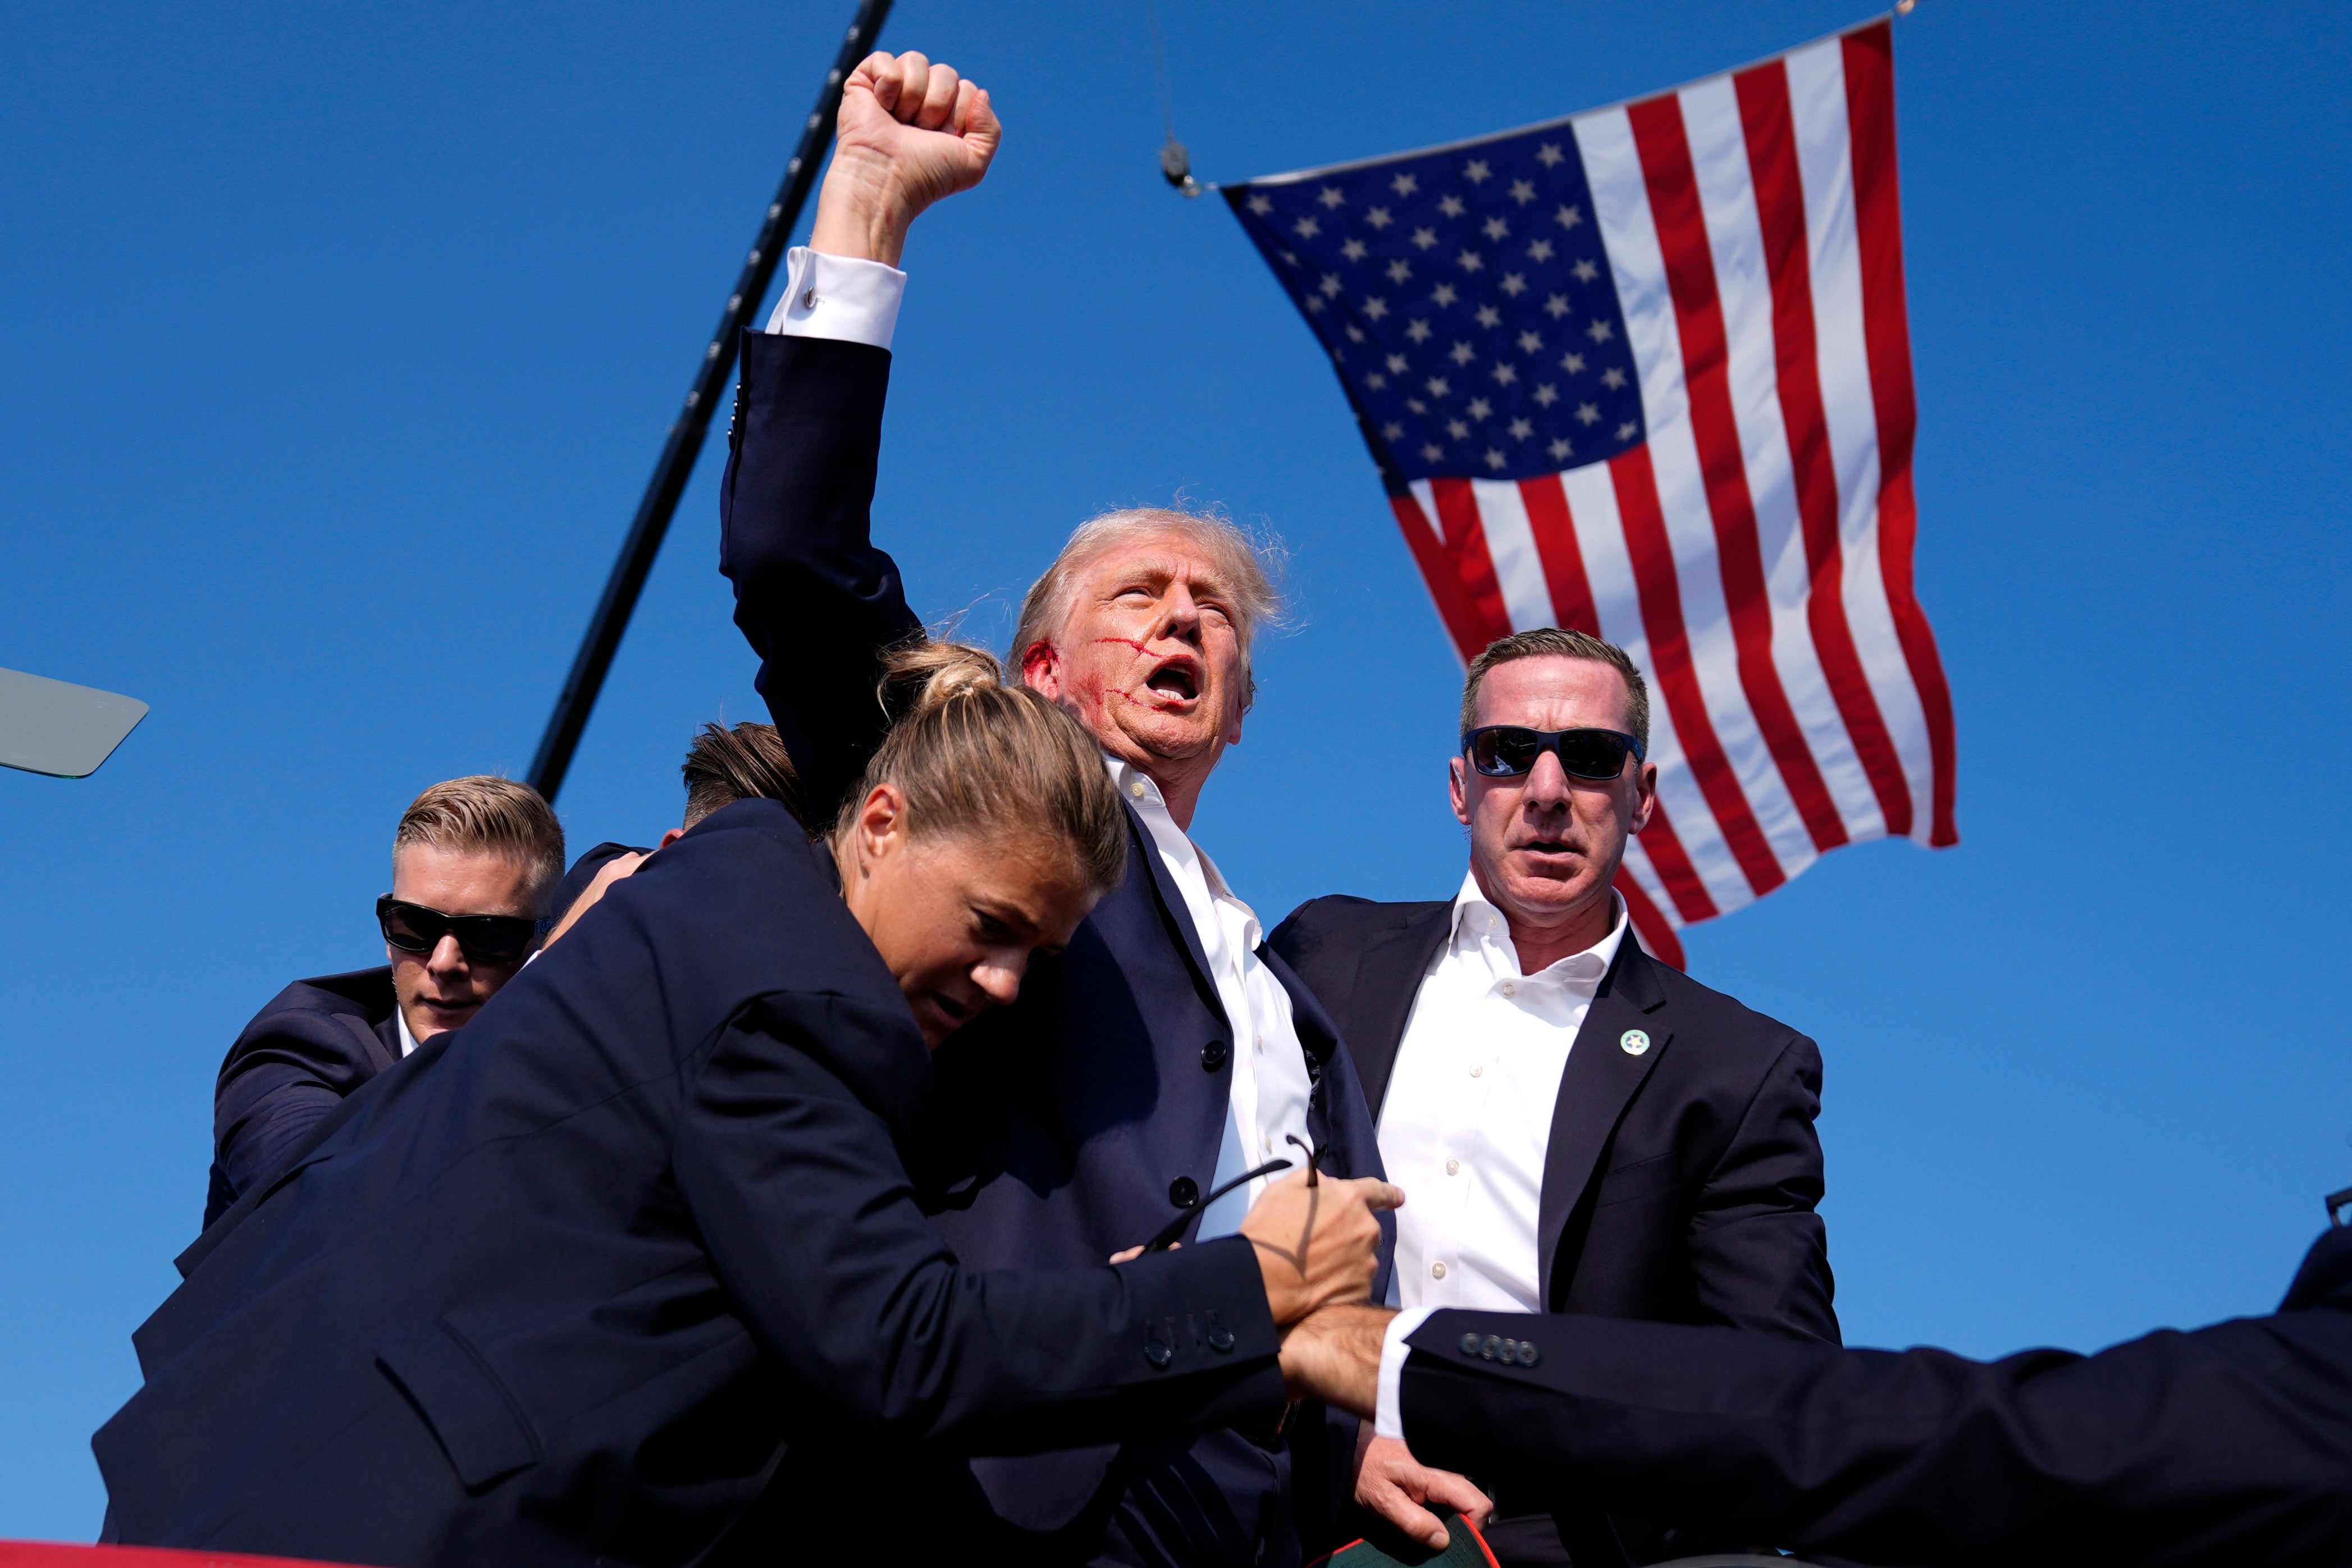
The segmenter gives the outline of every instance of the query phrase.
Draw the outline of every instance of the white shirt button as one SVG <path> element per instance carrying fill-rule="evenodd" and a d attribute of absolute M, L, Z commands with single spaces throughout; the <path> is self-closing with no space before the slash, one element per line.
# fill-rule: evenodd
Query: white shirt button
<path fill-rule="evenodd" d="M 1455 1159 L 1448 1159 L 1445 1164 L 1445 1171 L 1449 1176 L 1457 1175 L 1459 1171 L 1459 1161 Z"/>
<path fill-rule="evenodd" d="M 1483 1064 L 1473 1066 L 1470 1070 L 1470 1075 L 1475 1078 L 1483 1077 Z"/>
<path fill-rule="evenodd" d="M 1131 781 L 1129 787 L 1129 791 L 1131 797 L 1139 800 L 1145 795 L 1145 784 L 1140 780 Z"/>
<path fill-rule="evenodd" d="M 1517 988 L 1514 982 L 1504 982 L 1500 988 L 1502 995 L 1507 998 L 1515 997 Z"/>
<path fill-rule="evenodd" d="M 1432 1270 L 1433 1278 L 1443 1280 L 1446 1274 L 1446 1266 L 1442 1260 L 1433 1264 Z"/>

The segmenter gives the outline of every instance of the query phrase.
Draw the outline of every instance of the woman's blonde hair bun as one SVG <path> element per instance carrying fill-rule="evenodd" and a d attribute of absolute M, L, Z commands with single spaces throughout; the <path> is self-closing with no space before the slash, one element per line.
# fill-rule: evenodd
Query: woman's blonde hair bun
<path fill-rule="evenodd" d="M 877 695 L 893 725 L 844 808 L 842 821 L 849 821 L 876 787 L 888 782 L 907 799 L 909 831 L 917 837 L 959 833 L 986 835 L 1003 843 L 1044 839 L 1063 846 L 1076 872 L 1097 892 L 1108 892 L 1125 878 L 1129 823 L 1096 740 L 1061 706 L 1026 685 L 1008 685 L 1000 661 L 983 648 L 941 640 L 908 643 L 885 654 Z"/>

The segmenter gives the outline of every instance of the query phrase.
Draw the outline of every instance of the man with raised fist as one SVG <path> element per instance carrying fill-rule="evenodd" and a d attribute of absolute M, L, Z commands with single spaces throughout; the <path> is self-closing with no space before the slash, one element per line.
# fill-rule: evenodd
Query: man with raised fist
<path fill-rule="evenodd" d="M 1189 833 L 1201 792 L 1249 710 L 1252 636 L 1277 608 L 1270 574 L 1249 537 L 1223 518 L 1156 508 L 1109 513 L 1082 525 L 1027 595 L 1011 656 L 1028 685 L 1067 706 L 1095 737 L 1130 814 L 1129 871 L 1061 954 L 1037 961 L 1014 1003 L 977 1022 L 940 1052 L 932 1123 L 913 1158 L 925 1207 L 970 1267 L 1077 1266 L 1129 1249 L 1186 1216 L 1202 1239 L 1232 1233 L 1273 1160 L 1315 1161 L 1325 1176 L 1378 1176 L 1380 1156 L 1353 1066 L 1325 1009 L 1264 944 L 1256 917 Z M 870 56 L 850 78 L 809 247 L 793 252 L 785 295 L 765 333 L 747 333 L 722 502 L 722 569 L 735 584 L 738 622 L 761 660 L 759 683 L 804 789 L 814 824 L 835 810 L 884 733 L 875 696 L 877 651 L 922 634 L 893 559 L 871 542 L 869 521 L 908 226 L 928 205 L 982 181 L 1003 136 L 988 96 L 950 68 L 912 54 Z M 1352 1489 L 1357 1423 L 1310 1404 L 1202 1436 L 979 1461 L 807 1448 L 789 1456 L 768 1504 L 773 1539 L 804 1549 L 823 1520 L 871 1515 L 988 1561 L 1292 1565 L 1330 1545 L 1339 1500 Z M 1393 1495 L 1483 1512 L 1485 1500 L 1461 1479 L 1409 1466 Z"/>

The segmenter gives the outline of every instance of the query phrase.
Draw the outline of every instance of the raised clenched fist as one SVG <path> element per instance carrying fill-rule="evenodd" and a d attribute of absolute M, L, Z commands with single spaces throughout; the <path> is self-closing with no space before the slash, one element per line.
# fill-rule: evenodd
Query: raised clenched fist
<path fill-rule="evenodd" d="M 820 195 L 810 246 L 826 254 L 898 263 L 911 220 L 932 203 L 980 183 L 1001 142 L 1002 130 L 986 93 L 946 65 L 933 64 L 917 51 L 896 56 L 878 51 L 861 62 L 844 87 L 834 158 Z"/>

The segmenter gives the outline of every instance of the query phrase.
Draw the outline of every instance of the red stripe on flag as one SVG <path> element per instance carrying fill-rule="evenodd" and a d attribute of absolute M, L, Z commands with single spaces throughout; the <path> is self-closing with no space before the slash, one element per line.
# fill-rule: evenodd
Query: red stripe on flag
<path fill-rule="evenodd" d="M 1470 480 L 1458 477 L 1433 477 L 1430 482 L 1446 550 L 1453 562 L 1455 578 L 1489 630 L 1471 656 L 1494 640 L 1510 633 L 1511 626 L 1485 536 L 1483 521 Z"/>
<path fill-rule="evenodd" d="M 1717 543 L 1720 577 L 1735 642 L 1739 682 L 1756 723 L 1816 848 L 1824 852 L 1846 843 L 1848 836 L 1783 687 L 1771 654 L 1772 620 L 1752 499 L 1729 392 L 1727 350 L 1721 302 L 1679 99 L 1671 94 L 1628 108 L 1675 311 L 1692 423 Z"/>
<path fill-rule="evenodd" d="M 1914 806 L 1898 752 L 1868 683 L 1844 611 L 1838 491 L 1821 388 L 1804 201 L 1784 61 L 1777 60 L 1734 76 L 1772 293 L 1777 386 L 1790 452 L 1811 581 L 1806 611 L 1811 638 L 1829 688 L 1892 835 L 1908 836 Z"/>
<path fill-rule="evenodd" d="M 1596 637 L 1601 635 L 1600 622 L 1561 478 L 1555 474 L 1520 481 L 1518 486 L 1545 577 L 1557 626 L 1580 631 Z"/>
<path fill-rule="evenodd" d="M 1645 443 L 1608 461 L 1652 656 L 1653 672 L 1709 810 L 1757 897 L 1780 886 L 1787 878 L 1755 819 L 1713 727 L 1694 668 L 1680 601 L 1678 578 Z"/>
<path fill-rule="evenodd" d="M 1685 925 L 1716 917 L 1720 912 L 1672 827 L 1662 799 L 1654 802 L 1652 816 L 1641 834 L 1646 853 Z"/>
<path fill-rule="evenodd" d="M 1442 621 L 1465 665 L 1493 639 L 1482 635 L 1485 622 L 1454 577 L 1453 564 L 1415 497 L 1408 491 L 1391 496 L 1392 509 L 1421 575 L 1431 593 Z"/>
<path fill-rule="evenodd" d="M 1864 300 L 1864 324 L 1881 454 L 1880 564 L 1890 611 L 1924 712 L 1931 750 L 1933 800 L 1929 844 L 1940 848 L 1958 842 L 1954 818 L 1956 760 L 1951 699 L 1931 630 L 1916 598 L 1913 568 L 1916 519 L 1911 472 L 1916 421 L 1902 256 L 1894 118 L 1890 24 L 1884 20 L 1844 36 L 1843 48 Z"/>
<path fill-rule="evenodd" d="M 1686 960 L 1677 935 L 1632 875 L 1621 868 L 1614 884 L 1625 904 L 1629 919 L 1644 949 L 1654 956 L 1679 970 L 1686 970 Z"/>

